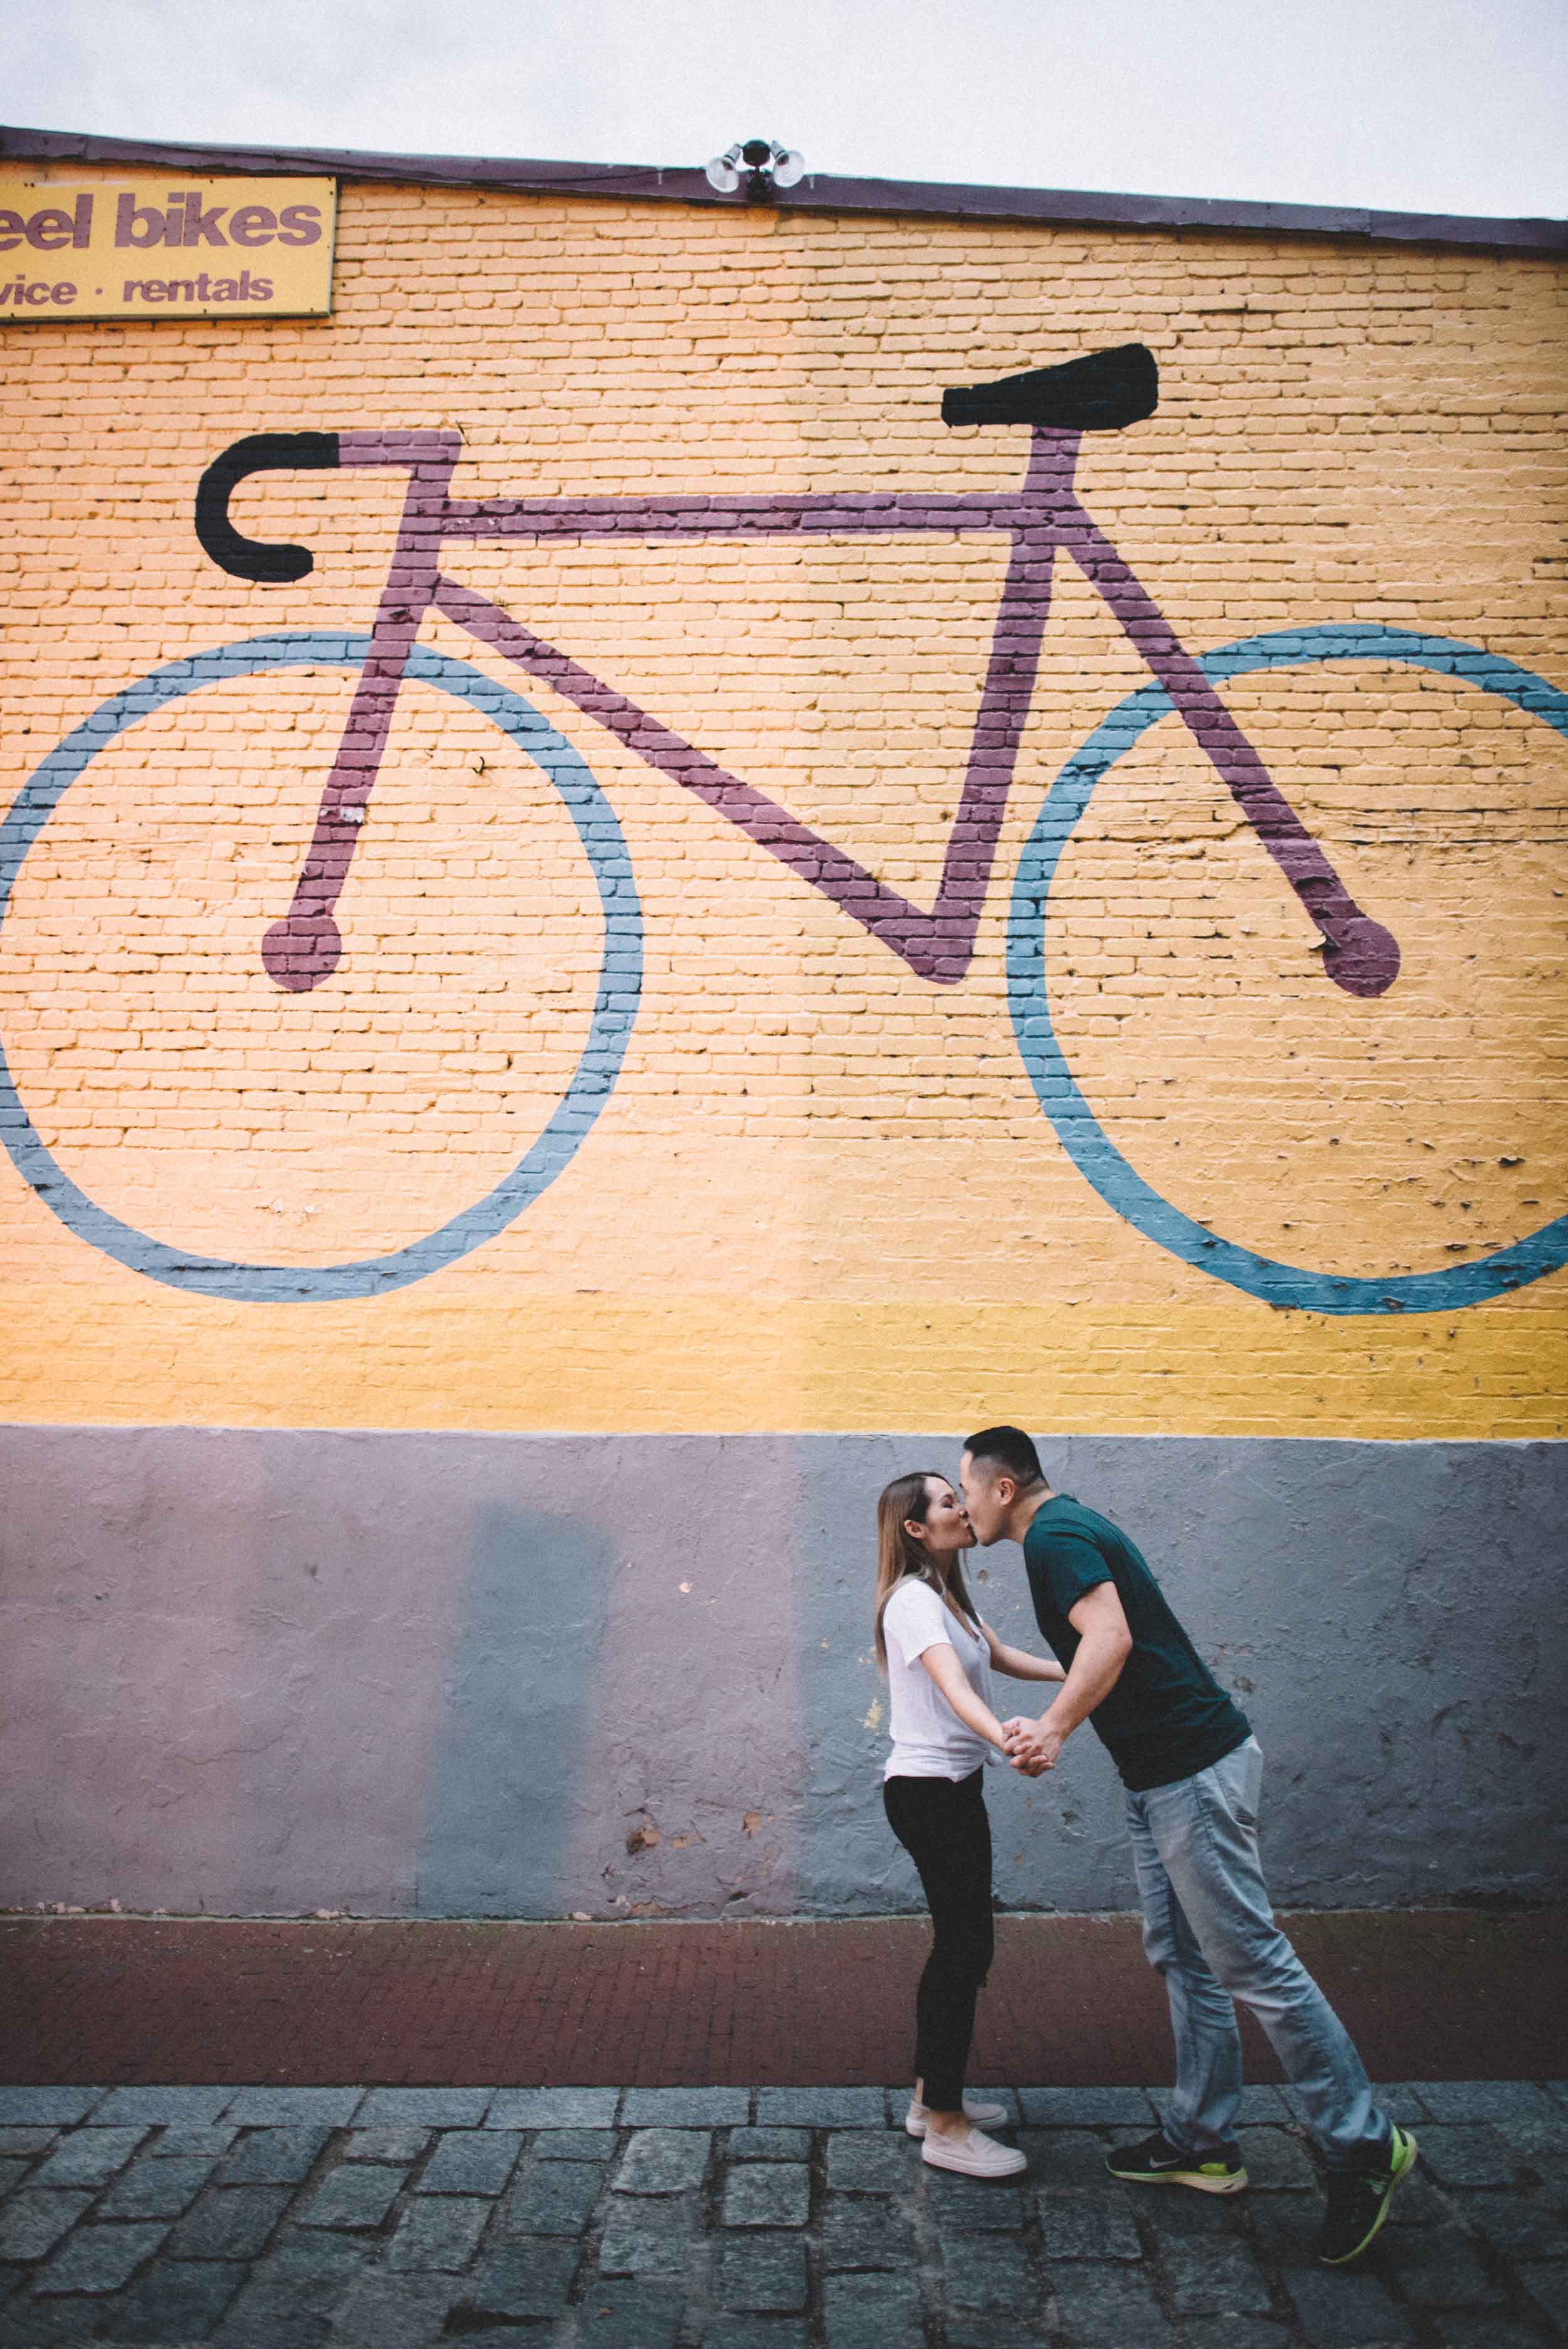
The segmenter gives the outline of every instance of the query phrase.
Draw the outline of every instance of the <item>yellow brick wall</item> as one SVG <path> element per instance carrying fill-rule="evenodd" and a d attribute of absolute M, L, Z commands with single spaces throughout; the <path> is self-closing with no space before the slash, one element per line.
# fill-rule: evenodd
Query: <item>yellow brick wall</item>
<path fill-rule="evenodd" d="M 1007 488 L 1021 480 L 1026 432 L 944 429 L 941 389 L 1140 338 L 1163 372 L 1157 416 L 1083 444 L 1083 498 L 1192 650 L 1272 630 L 1356 620 L 1480 647 L 1568 689 L 1565 272 L 1556 260 L 1345 242 L 644 205 L 345 182 L 330 320 L 12 326 L 4 336 L 8 643 L 0 700 L 5 798 L 100 703 L 165 661 L 273 629 L 365 630 L 387 572 L 406 476 L 394 471 L 265 476 L 235 496 L 238 527 L 314 548 L 315 574 L 290 588 L 244 584 L 208 562 L 191 526 L 202 467 L 242 432 L 441 426 L 464 435 L 456 496 Z M 69 1230 L 7 1163 L 0 1186 L 3 1414 L 30 1420 L 622 1430 L 954 1426 L 989 1415 L 1087 1432 L 1509 1436 L 1560 1433 L 1567 1274 L 1455 1311 L 1346 1316 L 1275 1309 L 1153 1244 L 1091 1190 L 1037 1105 L 1009 1019 L 1005 958 L 1010 884 L 1053 777 L 1146 670 L 1082 575 L 1065 560 L 975 966 L 956 988 L 918 979 L 840 909 L 567 704 L 435 618 L 421 640 L 520 688 L 589 762 L 624 831 L 646 924 L 644 996 L 615 1089 L 568 1167 L 516 1221 L 459 1263 L 375 1299 L 259 1304 L 180 1294 Z M 348 678 L 303 671 L 213 685 L 132 725 L 82 772 L 23 864 L 0 936 L 0 1034 L 26 1111 L 67 1177 L 122 1223 L 207 1256 L 307 1267 L 397 1248 L 484 1195 L 540 1133 L 589 1032 L 600 950 L 598 894 L 562 802 L 513 742 L 428 684 L 407 687 L 342 906 L 346 960 L 327 987 L 290 997 L 265 978 L 259 941 L 286 905 L 347 704 Z M 1097 791 L 1061 861 L 1050 930 L 1052 1019 L 1088 1103 L 1129 1163 L 1178 1208 L 1258 1254 L 1324 1273 L 1385 1278 L 1475 1261 L 1564 1213 L 1568 740 L 1496 697 L 1425 671 L 1344 661 L 1236 681 L 1229 703 L 1364 905 L 1401 939 L 1401 978 L 1375 1002 L 1328 987 L 1295 900 L 1174 718 L 1151 730 Z M 923 904 L 935 891 L 1002 580 L 1001 540 L 952 537 L 457 548 L 445 565 Z"/>

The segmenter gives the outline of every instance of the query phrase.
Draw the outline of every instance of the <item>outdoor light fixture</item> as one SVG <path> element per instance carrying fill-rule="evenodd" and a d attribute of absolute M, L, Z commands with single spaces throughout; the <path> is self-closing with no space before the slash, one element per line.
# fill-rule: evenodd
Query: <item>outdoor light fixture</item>
<path fill-rule="evenodd" d="M 788 150 L 773 140 L 758 138 L 738 142 L 706 164 L 705 174 L 710 185 L 722 193 L 732 193 L 741 185 L 743 164 L 746 168 L 746 193 L 748 201 L 767 201 L 776 189 L 793 187 L 804 174 L 804 160 L 797 150 Z"/>

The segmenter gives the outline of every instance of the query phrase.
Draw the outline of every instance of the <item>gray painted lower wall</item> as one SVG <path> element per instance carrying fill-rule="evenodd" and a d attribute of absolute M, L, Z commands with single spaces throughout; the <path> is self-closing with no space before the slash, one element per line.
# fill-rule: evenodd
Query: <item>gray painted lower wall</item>
<path fill-rule="evenodd" d="M 957 1467 L 953 1435 L 543 1436 L 0 1428 L 5 1503 L 0 1532 L 0 1905 L 56 1901 L 228 1913 L 753 1915 L 914 1908 L 918 1887 L 883 1823 L 868 1616 L 875 1493 L 907 1466 Z M 1120 1520 L 1143 1547 L 1201 1649 L 1246 1707 L 1270 1759 L 1264 1814 L 1272 1889 L 1283 1904 L 1338 1907 L 1561 1894 L 1568 1878 L 1568 1758 L 1563 1669 L 1568 1648 L 1568 1444 L 1374 1444 L 1076 1437 L 1044 1441 L 1053 1481 Z M 1133 1905 L 1114 1774 L 1088 1731 L 1045 1782 L 990 1774 L 998 1894 L 1007 1906 L 1079 1911 Z M 975 1558 L 984 1609 L 1004 1634 L 1037 1646 L 1017 1550 L 1005 1546 Z"/>

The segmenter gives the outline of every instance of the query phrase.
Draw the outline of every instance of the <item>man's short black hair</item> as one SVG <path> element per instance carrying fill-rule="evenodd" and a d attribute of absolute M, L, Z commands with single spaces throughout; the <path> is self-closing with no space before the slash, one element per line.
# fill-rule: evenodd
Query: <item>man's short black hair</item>
<path fill-rule="evenodd" d="M 989 1427 L 967 1437 L 964 1448 L 974 1460 L 991 1462 L 1014 1479 L 1022 1490 L 1044 1479 L 1044 1473 L 1036 1446 L 1027 1433 L 1014 1426 L 1005 1424 Z"/>

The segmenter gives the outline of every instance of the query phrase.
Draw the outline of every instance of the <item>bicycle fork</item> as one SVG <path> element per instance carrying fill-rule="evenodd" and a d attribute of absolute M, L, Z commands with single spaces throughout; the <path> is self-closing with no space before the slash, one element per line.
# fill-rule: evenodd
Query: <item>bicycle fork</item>
<path fill-rule="evenodd" d="M 387 743 L 396 701 L 418 629 L 434 598 L 449 481 L 462 447 L 459 432 L 438 431 L 321 435 L 333 442 L 334 454 L 315 461 L 350 466 L 407 464 L 410 475 L 396 548 L 339 750 L 319 804 L 310 845 L 287 913 L 266 931 L 261 950 L 265 969 L 280 989 L 308 992 L 332 975 L 342 955 L 342 938 L 335 916 Z"/>

